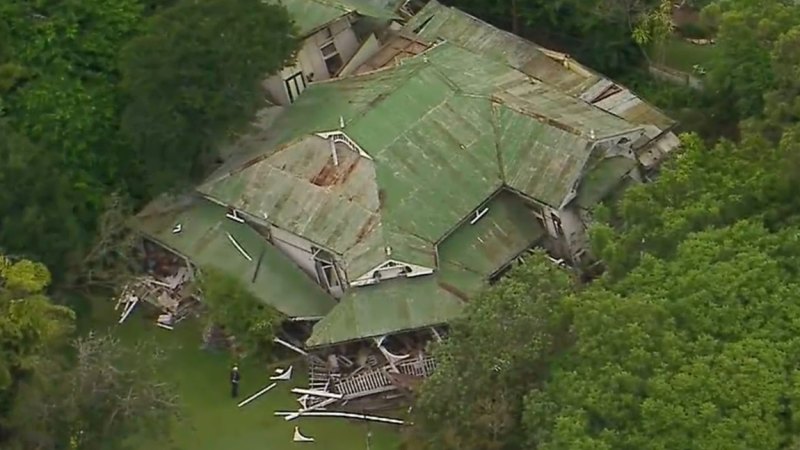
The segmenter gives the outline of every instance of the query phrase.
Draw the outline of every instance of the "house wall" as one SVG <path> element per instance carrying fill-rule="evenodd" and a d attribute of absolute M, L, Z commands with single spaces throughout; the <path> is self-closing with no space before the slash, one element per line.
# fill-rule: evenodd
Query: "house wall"
<path fill-rule="evenodd" d="M 347 63 L 357 51 L 360 45 L 351 24 L 352 18 L 348 16 L 336 20 L 323 29 L 318 31 L 305 39 L 297 55 L 295 64 L 285 68 L 277 74 L 270 77 L 263 82 L 263 86 L 267 91 L 272 101 L 280 105 L 285 105 L 291 102 L 285 85 L 285 81 L 302 70 L 306 85 L 311 82 L 325 80 L 331 78 L 324 60 L 321 48 L 332 41 L 343 61 L 343 65 Z"/>
<path fill-rule="evenodd" d="M 568 207 L 558 212 L 558 215 L 561 221 L 567 251 L 569 252 L 568 258 L 574 263 L 581 251 L 588 252 L 590 246 L 587 228 L 578 208 Z"/>
<path fill-rule="evenodd" d="M 317 278 L 312 249 L 313 244 L 306 240 L 287 231 L 270 225 L 270 230 L 273 244 L 289 257 L 302 269 L 315 279 Z"/>

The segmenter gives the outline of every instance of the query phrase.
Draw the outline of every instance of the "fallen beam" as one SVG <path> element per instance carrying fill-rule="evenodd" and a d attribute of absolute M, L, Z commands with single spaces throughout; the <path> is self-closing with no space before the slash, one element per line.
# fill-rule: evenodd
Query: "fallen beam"
<path fill-rule="evenodd" d="M 393 424 L 402 425 L 406 424 L 403 420 L 362 414 L 338 412 L 319 412 L 315 411 L 302 414 L 307 417 L 333 417 L 357 419 Z M 276 416 L 289 416 L 297 413 L 295 412 L 277 411 L 273 414 Z"/>
<path fill-rule="evenodd" d="M 339 400 L 343 398 L 343 395 L 335 393 L 324 391 L 305 389 L 299 388 L 294 388 L 290 391 L 297 394 L 303 394 L 311 396 L 322 397 Z"/>
<path fill-rule="evenodd" d="M 235 247 L 248 261 L 252 261 L 252 257 L 247 253 L 230 233 L 226 233 L 227 237 L 229 240 Z"/>
<path fill-rule="evenodd" d="M 295 419 L 314 410 L 321 409 L 337 401 L 337 399 L 328 399 L 310 407 L 305 407 L 301 410 L 293 414 L 285 416 L 285 421 L 290 421 Z"/>
<path fill-rule="evenodd" d="M 126 320 L 133 310 L 138 303 L 139 302 L 139 298 L 135 296 L 132 301 L 127 304 L 126 305 L 122 315 L 117 324 L 121 324 Z"/>
<path fill-rule="evenodd" d="M 260 396 L 272 389 L 278 384 L 276 383 L 271 383 L 271 384 L 244 400 L 237 405 L 238 407 L 242 407 L 251 402 Z"/>
<path fill-rule="evenodd" d="M 294 351 L 303 355 L 307 355 L 307 352 L 300 348 L 292 344 L 277 337 L 274 337 L 274 342 L 278 343 Z"/>

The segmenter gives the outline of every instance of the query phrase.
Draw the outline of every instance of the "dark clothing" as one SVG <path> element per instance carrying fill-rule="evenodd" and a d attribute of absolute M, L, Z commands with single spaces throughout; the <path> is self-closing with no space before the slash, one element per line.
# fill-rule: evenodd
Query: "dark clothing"
<path fill-rule="evenodd" d="M 239 372 L 237 370 L 233 370 L 230 375 L 231 389 L 231 396 L 235 399 L 238 395 L 240 376 Z"/>
<path fill-rule="evenodd" d="M 231 385 L 231 394 L 232 398 L 234 398 L 238 397 L 238 394 L 239 386 L 238 382 L 232 382 Z"/>

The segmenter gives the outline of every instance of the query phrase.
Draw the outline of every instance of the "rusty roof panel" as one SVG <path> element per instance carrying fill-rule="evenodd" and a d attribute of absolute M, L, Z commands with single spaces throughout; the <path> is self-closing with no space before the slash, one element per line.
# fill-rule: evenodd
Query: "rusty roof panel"
<path fill-rule="evenodd" d="M 392 259 L 429 267 L 435 266 L 434 245 L 504 184 L 550 205 L 559 205 L 567 197 L 589 155 L 589 134 L 601 136 L 636 128 L 627 122 L 532 79 L 498 61 L 486 59 L 457 46 L 445 42 L 394 67 L 364 75 L 311 85 L 275 122 L 275 135 L 251 140 L 246 163 L 210 178 L 200 189 L 216 199 L 268 220 L 339 254 L 352 281 L 386 260 L 389 247 Z M 342 131 L 370 157 L 361 156 L 344 144 L 339 144 L 339 166 L 333 164 L 329 142 L 312 133 L 337 130 L 343 121 Z M 251 151 L 262 145 L 262 155 Z"/>
<path fill-rule="evenodd" d="M 430 0 L 421 11 L 407 23 L 402 31 L 412 33 L 424 25 L 417 34 L 430 43 L 442 39 L 481 55 L 500 61 L 526 74 L 542 81 L 569 95 L 589 101 L 598 94 L 598 89 L 610 86 L 615 86 L 626 95 L 635 95 L 630 91 L 564 55 L 555 56 L 556 54 L 518 36 L 495 27 L 455 8 L 443 5 L 435 0 Z M 636 109 L 646 109 L 649 111 L 631 114 L 624 110 L 620 113 L 613 111 L 603 103 L 598 103 L 599 107 L 640 125 L 653 124 L 663 130 L 672 126 L 674 122 L 652 105 L 643 102 Z"/>

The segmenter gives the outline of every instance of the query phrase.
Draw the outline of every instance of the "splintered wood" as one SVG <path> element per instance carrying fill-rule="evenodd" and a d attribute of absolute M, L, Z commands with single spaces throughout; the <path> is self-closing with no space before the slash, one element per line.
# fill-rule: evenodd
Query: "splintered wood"
<path fill-rule="evenodd" d="M 170 331 L 174 325 L 186 317 L 192 307 L 198 303 L 194 293 L 191 272 L 187 267 L 180 267 L 174 273 L 160 279 L 153 276 L 145 276 L 137 278 L 125 286 L 117 300 L 116 309 L 123 308 L 119 322 L 124 322 L 139 302 L 144 301 L 156 307 L 162 311 L 155 324 Z"/>

